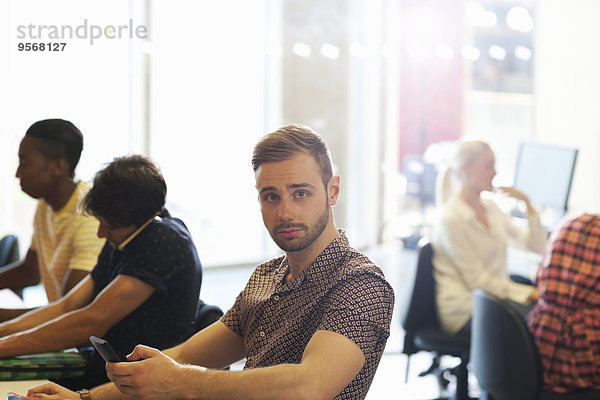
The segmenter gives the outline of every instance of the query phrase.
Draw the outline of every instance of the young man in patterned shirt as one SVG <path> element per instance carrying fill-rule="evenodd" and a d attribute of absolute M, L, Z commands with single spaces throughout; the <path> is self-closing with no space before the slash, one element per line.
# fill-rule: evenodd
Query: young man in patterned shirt
<path fill-rule="evenodd" d="M 23 192 L 35 199 L 39 199 L 34 219 L 34 231 L 30 246 L 24 259 L 4 267 L 0 269 L 0 288 L 9 288 L 16 291 L 42 282 L 49 302 L 55 301 L 62 297 L 89 273 L 96 263 L 97 257 L 104 242 L 96 236 L 98 221 L 91 216 L 85 216 L 77 209 L 81 200 L 89 190 L 90 184 L 75 179 L 75 169 L 79 161 L 83 146 L 83 135 L 75 125 L 68 121 L 60 119 L 49 119 L 36 122 L 28 129 L 19 147 L 19 164 L 16 175 L 20 182 Z M 0 309 L 0 321 L 11 319 L 28 311 L 27 309 Z"/>
<path fill-rule="evenodd" d="M 286 254 L 258 266 L 232 308 L 220 320 L 180 345 L 164 352 L 140 345 L 128 356 L 130 363 L 108 363 L 106 370 L 113 383 L 96 388 L 80 397 L 95 400 L 137 398 L 173 399 L 178 398 L 217 399 L 360 399 L 366 396 L 387 340 L 394 299 L 393 292 L 380 270 L 367 257 L 350 247 L 344 232 L 335 228 L 332 206 L 336 204 L 340 191 L 340 177 L 333 175 L 328 150 L 321 138 L 309 128 L 301 125 L 288 125 L 266 136 L 256 145 L 252 161 L 263 221 L 272 238 Z M 44 393 L 64 398 L 76 398 L 76 394 L 51 384 L 31 389 L 29 395 Z M 224 371 L 220 369 L 245 358 L 246 363 L 244 371 Z"/>

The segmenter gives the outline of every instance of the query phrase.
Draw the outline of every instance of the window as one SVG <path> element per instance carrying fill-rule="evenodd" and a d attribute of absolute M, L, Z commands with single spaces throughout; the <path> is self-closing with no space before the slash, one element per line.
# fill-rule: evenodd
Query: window
<path fill-rule="evenodd" d="M 0 38 L 0 53 L 5 56 L 0 64 L 0 105 L 3 111 L 3 122 L 0 128 L 0 167 L 3 172 L 0 176 L 0 234 L 17 233 L 23 253 L 28 248 L 32 231 L 33 214 L 36 202 L 21 191 L 14 173 L 18 165 L 18 146 L 27 129 L 33 122 L 48 118 L 63 118 L 71 121 L 80 128 L 84 135 L 84 148 L 77 172 L 78 177 L 89 181 L 104 162 L 130 151 L 129 40 L 99 39 L 90 45 L 90 26 L 125 25 L 129 20 L 128 3 L 118 0 L 80 3 L 76 6 L 59 7 L 54 3 L 39 1 L 33 3 L 13 1 L 0 3 L 0 24 L 3 28 Z M 63 51 L 18 51 L 18 43 L 46 43 L 51 27 L 55 26 L 59 33 L 64 25 L 66 38 L 49 40 L 67 43 Z M 79 38 L 75 33 L 69 38 L 68 28 L 79 29 Z M 24 26 L 25 37 L 19 38 L 18 26 Z"/>
<path fill-rule="evenodd" d="M 331 148 L 335 169 L 342 177 L 342 196 L 335 210 L 337 226 L 345 228 L 355 246 L 364 247 L 377 240 L 382 200 L 382 166 L 393 175 L 395 146 L 387 146 L 385 141 L 394 137 L 397 88 L 394 68 L 396 31 L 391 30 L 398 2 L 389 0 L 325 3 L 315 0 L 275 1 L 228 0 L 220 2 L 181 0 L 168 1 L 113 0 L 61 8 L 39 1 L 34 8 L 15 2 L 1 6 L 0 15 L 12 31 L 0 41 L 1 50 L 13 58 L 0 67 L 0 78 L 6 89 L 0 96 L 4 109 L 14 110 L 1 130 L 7 144 L 2 150 L 4 171 L 16 170 L 18 144 L 28 126 L 41 118 L 59 117 L 71 120 L 84 132 L 85 146 L 77 175 L 89 181 L 97 170 L 117 156 L 133 152 L 147 154 L 160 165 L 168 184 L 167 208 L 187 223 L 205 266 L 247 263 L 255 263 L 279 252 L 262 224 L 250 161 L 253 146 L 262 135 L 290 122 L 307 123 L 323 135 Z M 0 180 L 0 201 L 9 206 L 3 207 L 2 228 L 15 233 L 28 245 L 35 202 L 22 193 L 11 173 Z M 16 52 L 18 26 L 40 26 L 48 36 L 48 26 L 80 28 L 88 36 L 68 38 L 65 52 L 50 54 Z M 108 39 L 106 31 L 91 43 L 91 28 L 127 25 L 146 27 L 147 35 L 141 38 Z"/>

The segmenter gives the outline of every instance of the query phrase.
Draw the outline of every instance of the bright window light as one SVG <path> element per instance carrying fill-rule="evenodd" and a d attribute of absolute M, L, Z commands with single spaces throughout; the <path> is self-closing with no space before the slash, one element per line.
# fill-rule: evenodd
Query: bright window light
<path fill-rule="evenodd" d="M 478 60 L 480 56 L 480 51 L 476 47 L 469 45 L 465 45 L 462 50 L 462 53 L 463 57 L 469 60 L 474 61 Z"/>
<path fill-rule="evenodd" d="M 507 24 L 511 29 L 516 30 L 522 32 L 532 32 L 534 23 L 533 19 L 529 12 L 525 7 L 517 6 L 510 9 L 506 16 L 506 20 Z"/>
<path fill-rule="evenodd" d="M 446 44 L 441 44 L 436 47 L 435 51 L 437 56 L 442 59 L 445 60 L 450 60 L 453 58 L 454 54 L 454 49 L 450 46 Z"/>
<path fill-rule="evenodd" d="M 292 50 L 293 54 L 294 54 L 300 57 L 306 58 L 310 56 L 312 51 L 311 47 L 307 44 L 299 42 L 296 42 L 293 46 Z"/>
<path fill-rule="evenodd" d="M 531 49 L 527 47 L 522 45 L 517 45 L 514 52 L 515 56 L 516 57 L 525 61 L 529 61 L 532 57 L 532 51 Z"/>
<path fill-rule="evenodd" d="M 496 25 L 497 21 L 497 17 L 495 13 L 491 11 L 486 10 L 481 4 L 477 3 L 471 3 L 466 6 L 465 11 L 465 21 L 468 26 L 475 27 L 492 27 Z"/>
<path fill-rule="evenodd" d="M 321 46 L 321 47 L 320 51 L 323 56 L 330 59 L 335 60 L 339 58 L 340 52 L 340 48 L 332 44 L 326 43 Z"/>
<path fill-rule="evenodd" d="M 383 57 L 389 57 L 393 54 L 394 50 L 392 44 L 391 46 L 390 42 L 386 42 L 382 43 L 380 52 Z"/>
<path fill-rule="evenodd" d="M 413 58 L 416 60 L 421 62 L 426 60 L 428 51 L 426 47 L 422 45 L 418 44 L 413 44 L 408 47 L 408 54 Z"/>
<path fill-rule="evenodd" d="M 480 3 L 470 2 L 465 8 L 465 22 L 468 26 L 475 27 L 480 26 L 480 22 L 482 18 L 482 16 L 485 11 L 484 7 Z"/>
<path fill-rule="evenodd" d="M 491 58 L 498 60 L 504 60 L 506 58 L 507 52 L 503 47 L 496 45 L 491 45 L 489 48 L 488 53 Z"/>
<path fill-rule="evenodd" d="M 480 26 L 485 27 L 492 27 L 496 25 L 497 21 L 497 17 L 495 13 L 491 11 L 485 11 L 483 14 Z"/>
<path fill-rule="evenodd" d="M 349 48 L 349 53 L 354 57 L 363 59 L 367 59 L 368 57 L 368 51 L 369 53 L 368 47 L 362 44 L 356 43 L 352 43 Z"/>

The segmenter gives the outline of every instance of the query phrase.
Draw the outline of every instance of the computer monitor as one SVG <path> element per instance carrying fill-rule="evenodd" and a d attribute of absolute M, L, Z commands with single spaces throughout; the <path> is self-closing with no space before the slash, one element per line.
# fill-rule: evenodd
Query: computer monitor
<path fill-rule="evenodd" d="M 575 167 L 578 151 L 577 149 L 530 142 L 520 143 L 515 173 L 514 186 L 528 195 L 533 204 L 553 209 L 556 213 L 562 215 L 566 212 L 572 179 Z"/>

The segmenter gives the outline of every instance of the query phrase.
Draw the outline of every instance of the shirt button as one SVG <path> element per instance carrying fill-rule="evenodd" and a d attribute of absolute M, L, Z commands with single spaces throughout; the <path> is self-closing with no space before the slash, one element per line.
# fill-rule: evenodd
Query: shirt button
<path fill-rule="evenodd" d="M 276 295 L 272 298 L 274 298 L 274 300 L 278 301 L 279 300 L 279 296 L 277 295 Z"/>
<path fill-rule="evenodd" d="M 259 334 L 260 337 L 265 337 L 265 332 L 263 331 L 262 330 Z"/>

